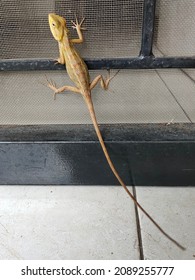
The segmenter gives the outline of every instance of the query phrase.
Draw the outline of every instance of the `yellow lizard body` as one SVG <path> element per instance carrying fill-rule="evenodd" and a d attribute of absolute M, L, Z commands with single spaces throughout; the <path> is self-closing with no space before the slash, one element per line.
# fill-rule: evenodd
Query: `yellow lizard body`
<path fill-rule="evenodd" d="M 82 94 L 88 94 L 90 90 L 89 84 L 90 86 L 89 73 L 87 67 L 84 61 L 78 53 L 76 49 L 74 48 L 73 43 L 79 43 L 83 42 L 83 38 L 77 39 L 79 40 L 73 39 L 74 40 L 69 39 L 69 32 L 67 28 L 66 27 L 66 23 L 65 19 L 55 14 L 49 14 L 49 22 L 51 31 L 55 39 L 58 41 L 59 45 L 60 59 L 59 57 L 58 62 L 65 62 L 66 64 L 66 69 L 69 76 L 73 82 L 77 87 Z M 81 25 L 75 24 L 75 28 L 77 28 L 80 32 L 81 26 Z M 58 92 L 59 94 L 59 89 Z"/>
<path fill-rule="evenodd" d="M 87 106 L 98 138 L 105 156 L 110 167 L 115 176 L 121 185 L 134 202 L 152 222 L 165 236 L 180 248 L 184 250 L 185 248 L 182 246 L 165 232 L 155 221 L 143 208 L 137 201 L 133 195 L 128 189 L 123 181 L 120 177 L 113 164 L 108 153 L 105 145 L 97 122 L 93 105 L 91 97 L 91 91 L 96 85 L 100 81 L 101 85 L 103 89 L 107 89 L 110 81 L 113 77 L 112 78 L 108 77 L 105 82 L 101 75 L 97 76 L 90 84 L 90 81 L 88 69 L 84 61 L 76 50 L 73 44 L 83 42 L 83 38 L 81 30 L 83 29 L 81 26 L 84 20 L 84 18 L 79 25 L 77 18 L 75 24 L 72 20 L 73 26 L 77 31 L 79 38 L 77 39 L 69 39 L 69 31 L 66 26 L 66 20 L 62 17 L 55 14 L 49 14 L 49 26 L 54 38 L 58 41 L 60 57 L 59 56 L 58 62 L 62 64 L 66 64 L 67 73 L 75 85 L 75 87 L 71 86 L 64 86 L 60 88 L 56 88 L 55 84 L 51 81 L 48 85 L 54 92 L 54 96 L 58 93 L 68 90 L 82 95 L 85 101 Z"/>

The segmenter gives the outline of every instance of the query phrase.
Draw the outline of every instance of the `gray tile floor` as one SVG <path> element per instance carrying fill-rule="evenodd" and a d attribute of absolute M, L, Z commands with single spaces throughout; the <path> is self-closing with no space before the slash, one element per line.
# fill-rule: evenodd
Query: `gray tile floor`
<path fill-rule="evenodd" d="M 176 247 L 159 232 L 147 219 L 141 212 L 140 214 L 140 219 L 143 247 L 144 259 L 195 259 L 195 187 L 137 187 L 137 197 L 141 203 L 145 208 L 166 231 L 168 233 L 183 245 L 187 250 L 182 251 Z"/>
<path fill-rule="evenodd" d="M 137 232 L 137 226 L 134 205 L 121 187 L 84 186 L 0 186 L 0 259 L 140 259 L 140 251 Z M 177 248 L 160 233 L 141 212 L 139 216 L 140 218 L 143 255 L 145 259 L 195 259 L 195 240 L 194 236 L 195 228 L 195 188 L 178 187 L 137 187 L 136 190 L 139 201 L 161 225 L 161 226 L 188 249 L 184 252 Z"/>

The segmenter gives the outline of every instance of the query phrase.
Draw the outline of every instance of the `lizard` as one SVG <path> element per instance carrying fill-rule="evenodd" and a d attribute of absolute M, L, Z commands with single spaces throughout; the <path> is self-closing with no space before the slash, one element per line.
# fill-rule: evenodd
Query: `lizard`
<path fill-rule="evenodd" d="M 77 30 L 78 38 L 72 39 L 70 37 L 70 32 L 66 25 L 66 20 L 62 17 L 54 13 L 50 13 L 48 16 L 49 24 L 51 32 L 55 40 L 58 41 L 59 49 L 59 53 L 60 55 L 56 63 L 65 64 L 68 75 L 75 85 L 75 86 L 65 86 L 57 88 L 55 84 L 52 80 L 47 79 L 48 83 L 47 85 L 50 89 L 54 91 L 54 99 L 56 98 L 56 94 L 62 93 L 64 91 L 70 91 L 79 94 L 81 94 L 87 106 L 94 128 L 107 161 L 113 173 L 120 184 L 124 188 L 126 192 L 138 207 L 161 232 L 165 236 L 177 246 L 184 251 L 186 249 L 178 242 L 162 229 L 160 226 L 139 203 L 136 198 L 129 190 L 119 175 L 113 164 L 106 147 L 100 130 L 98 124 L 92 100 L 91 93 L 92 89 L 100 82 L 101 87 L 105 90 L 107 90 L 110 82 L 113 77 L 108 76 L 105 80 L 102 75 L 98 75 L 91 83 L 89 73 L 87 66 L 76 49 L 74 48 L 74 44 L 78 44 L 84 42 L 82 31 L 80 31 L 85 29 L 82 26 L 84 19 L 79 23 L 77 17 L 75 21 L 71 21 L 73 25 L 72 27 Z"/>

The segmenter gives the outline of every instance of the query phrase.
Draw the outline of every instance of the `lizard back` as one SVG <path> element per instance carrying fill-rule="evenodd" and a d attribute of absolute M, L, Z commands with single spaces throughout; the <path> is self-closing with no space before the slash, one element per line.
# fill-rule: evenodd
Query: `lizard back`
<path fill-rule="evenodd" d="M 63 47 L 64 53 L 64 55 L 66 63 L 66 69 L 68 74 L 70 78 L 80 91 L 84 93 L 85 92 L 89 92 L 89 87 L 90 81 L 88 69 L 84 61 L 78 53 L 77 51 L 72 44 L 72 43 L 67 44 L 69 45 L 64 44 L 64 49 Z"/>

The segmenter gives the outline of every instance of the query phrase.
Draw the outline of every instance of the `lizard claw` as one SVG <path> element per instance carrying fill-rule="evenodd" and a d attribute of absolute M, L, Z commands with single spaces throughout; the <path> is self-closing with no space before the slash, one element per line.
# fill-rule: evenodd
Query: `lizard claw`
<path fill-rule="evenodd" d="M 60 58 L 56 58 L 58 59 L 54 59 L 52 60 L 56 63 L 53 64 L 57 65 L 55 64 L 62 64 L 60 62 Z"/>
<path fill-rule="evenodd" d="M 46 76 L 47 83 L 47 87 L 48 87 L 52 90 L 54 91 L 54 101 L 56 99 L 56 95 L 58 92 L 58 90 L 54 81 L 51 79 L 49 80 Z"/>
<path fill-rule="evenodd" d="M 65 63 L 60 57 L 56 59 L 52 59 L 52 60 L 54 63 L 54 65 L 60 64 L 64 65 Z"/>
<path fill-rule="evenodd" d="M 109 80 L 109 82 L 119 73 L 121 69 L 118 70 L 115 74 L 111 76 L 110 74 L 110 70 L 110 69 L 106 71 L 108 71 L 107 80 Z"/>
<path fill-rule="evenodd" d="M 77 17 L 75 15 L 75 21 L 77 22 L 72 21 L 74 20 L 71 21 L 73 25 L 72 27 L 73 29 L 86 30 L 86 28 L 83 28 L 82 25 L 85 19 L 84 17 L 79 24 Z"/>
<path fill-rule="evenodd" d="M 54 100 L 56 100 L 56 96 L 57 92 L 54 92 L 53 96 Z"/>

